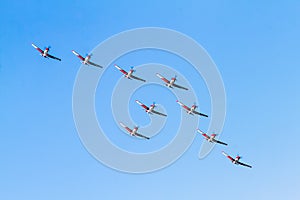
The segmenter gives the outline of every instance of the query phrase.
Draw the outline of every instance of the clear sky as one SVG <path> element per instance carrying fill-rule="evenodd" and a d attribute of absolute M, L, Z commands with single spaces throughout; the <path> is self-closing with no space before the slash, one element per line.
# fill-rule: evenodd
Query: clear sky
<path fill-rule="evenodd" d="M 300 199 L 300 173 L 299 144 L 300 96 L 299 92 L 300 62 L 299 58 L 300 46 L 300 1 L 294 1 L 155 1 L 32 1 L 1 1 L 0 61 L 0 199 L 12 200 L 19 199 L 71 199 L 75 200 L 90 199 L 233 199 L 242 198 L 246 200 L 259 199 L 286 199 L 293 200 Z M 72 95 L 74 82 L 81 63 L 70 51 L 74 49 L 83 54 L 88 53 L 102 41 L 113 35 L 125 30 L 147 26 L 154 26 L 174 29 L 192 37 L 206 49 L 218 67 L 224 81 L 227 98 L 227 114 L 224 128 L 220 139 L 228 143 L 228 147 L 216 146 L 207 158 L 198 160 L 198 152 L 204 138 L 197 137 L 187 152 L 177 161 L 169 167 L 153 173 L 135 175 L 118 172 L 107 167 L 96 160 L 86 151 L 79 138 L 74 124 L 72 110 Z M 160 52 L 144 52 L 145 57 L 130 55 L 117 61 L 125 68 L 146 62 L 163 62 L 179 68 L 173 58 Z M 62 62 L 41 58 L 31 45 L 32 41 L 41 47 L 51 45 L 51 54 L 62 58 Z M 221 153 L 222 149 L 234 156 L 238 153 L 243 156 L 242 161 L 254 165 L 252 169 L 232 165 Z M 132 103 L 130 110 L 137 123 L 143 124 L 147 118 L 138 106 Z M 122 147 L 134 151 L 140 150 L 129 145 L 134 138 L 124 137 L 125 141 L 119 141 Z M 199 103 L 203 112 L 210 113 L 209 96 Z M 169 116 L 180 111 L 178 107 L 168 111 Z M 118 80 L 120 73 L 114 71 L 112 80 Z M 106 124 L 113 130 L 117 130 L 117 124 Z M 209 121 L 205 119 L 203 125 L 205 130 Z M 100 120 L 103 116 L 101 112 L 96 114 Z M 170 96 L 170 102 L 174 103 L 174 97 Z M 145 97 L 148 104 L 153 100 Z M 207 91 L 199 86 L 200 90 Z"/>

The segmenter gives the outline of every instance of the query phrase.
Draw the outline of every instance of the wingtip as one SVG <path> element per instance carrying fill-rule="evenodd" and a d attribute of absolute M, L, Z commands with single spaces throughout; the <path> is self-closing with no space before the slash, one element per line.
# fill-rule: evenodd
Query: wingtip
<path fill-rule="evenodd" d="M 141 104 L 142 104 L 139 100 L 135 100 L 136 103 L 140 105 Z"/>

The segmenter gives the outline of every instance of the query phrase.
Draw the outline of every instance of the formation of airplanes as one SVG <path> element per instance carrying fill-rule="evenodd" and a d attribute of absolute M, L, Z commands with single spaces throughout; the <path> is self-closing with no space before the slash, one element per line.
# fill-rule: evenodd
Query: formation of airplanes
<path fill-rule="evenodd" d="M 175 83 L 177 79 L 176 75 L 169 80 L 160 74 L 156 72 L 156 76 L 162 80 L 168 88 L 176 88 L 185 90 L 189 89 Z M 189 114 L 192 115 L 197 115 L 205 117 L 208 117 L 208 115 L 201 113 L 196 110 L 198 106 L 195 103 L 190 107 L 186 105 L 178 100 L 175 101 Z M 147 106 L 137 99 L 135 102 L 139 105 L 144 109 L 146 113 L 159 115 L 167 118 L 167 114 L 161 113 L 154 109 L 158 106 L 154 103 L 149 106 Z M 139 81 L 146 82 L 146 80 L 132 74 L 136 71 L 132 66 L 128 72 L 115 64 L 114 66 L 123 74 L 125 78 L 130 79 L 134 79 Z M 214 143 L 223 145 L 227 146 L 227 143 L 221 141 L 216 139 L 217 134 L 214 133 L 210 135 L 204 132 L 199 129 L 195 130 L 202 135 L 206 141 L 210 143 Z M 133 127 L 132 129 L 127 126 L 123 123 L 119 122 L 120 126 L 126 130 L 130 136 L 138 137 L 149 140 L 150 138 L 146 136 L 139 133 L 138 132 L 139 127 L 137 126 Z M 88 54 L 84 57 L 72 49 L 72 53 L 77 56 L 84 65 L 91 65 L 100 68 L 104 67 L 91 61 L 92 54 Z M 41 53 L 39 54 L 45 58 L 49 58 L 61 61 L 61 59 L 50 54 L 49 55 L 50 46 L 44 48 L 44 51 L 33 43 L 32 42 L 32 46 Z M 252 166 L 241 162 L 241 156 L 238 155 L 234 158 L 230 156 L 222 150 L 222 154 L 228 158 L 233 164 L 247 167 L 252 168 Z"/>

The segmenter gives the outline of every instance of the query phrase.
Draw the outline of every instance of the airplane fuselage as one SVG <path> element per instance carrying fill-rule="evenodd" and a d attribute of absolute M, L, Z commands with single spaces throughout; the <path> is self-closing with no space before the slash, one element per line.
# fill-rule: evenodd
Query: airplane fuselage
<path fill-rule="evenodd" d="M 176 80 L 175 78 L 172 78 L 168 84 L 165 84 L 169 87 L 172 87 Z"/>
<path fill-rule="evenodd" d="M 132 75 L 134 71 L 132 70 L 131 70 L 127 73 L 126 78 L 131 78 L 131 74 Z"/>
<path fill-rule="evenodd" d="M 90 60 L 90 56 L 86 56 L 84 59 L 83 64 L 87 65 L 89 60 Z"/>
<path fill-rule="evenodd" d="M 136 127 L 132 130 L 131 135 L 135 135 L 136 131 L 137 133 L 138 128 Z"/>
<path fill-rule="evenodd" d="M 151 113 L 153 110 L 155 106 L 153 105 L 151 105 L 149 109 L 146 111 L 149 113 Z"/>
<path fill-rule="evenodd" d="M 232 161 L 234 164 L 238 164 L 238 162 L 240 159 L 239 155 L 238 157 L 237 157 Z"/>
<path fill-rule="evenodd" d="M 43 52 L 42 56 L 45 57 L 47 57 L 49 49 L 47 47 Z"/>

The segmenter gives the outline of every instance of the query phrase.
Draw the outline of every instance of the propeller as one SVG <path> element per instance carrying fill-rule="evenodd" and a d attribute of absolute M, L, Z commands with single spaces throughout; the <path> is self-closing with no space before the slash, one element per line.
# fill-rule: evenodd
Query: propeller
<path fill-rule="evenodd" d="M 90 54 L 86 53 L 85 56 L 87 57 L 89 57 L 87 56 L 92 57 L 93 54 L 92 53 Z"/>
<path fill-rule="evenodd" d="M 197 105 L 195 101 L 193 105 L 195 108 L 199 108 L 198 107 Z"/>
<path fill-rule="evenodd" d="M 212 131 L 212 134 L 219 135 L 214 132 L 216 131 Z"/>
<path fill-rule="evenodd" d="M 131 71 L 135 72 L 137 70 L 134 70 L 134 66 L 132 66 L 130 67 Z"/>

